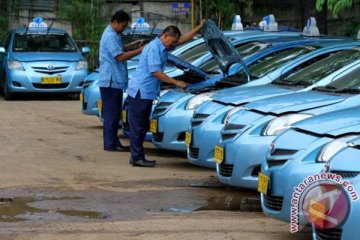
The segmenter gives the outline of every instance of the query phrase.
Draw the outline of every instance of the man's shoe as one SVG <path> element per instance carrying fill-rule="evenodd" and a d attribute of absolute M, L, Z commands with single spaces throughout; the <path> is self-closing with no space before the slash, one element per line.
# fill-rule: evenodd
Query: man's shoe
<path fill-rule="evenodd" d="M 107 151 L 120 152 L 130 152 L 130 147 L 128 146 L 119 146 L 117 147 L 112 148 L 108 149 L 104 149 Z"/>
<path fill-rule="evenodd" d="M 135 167 L 154 167 L 156 164 L 153 162 L 147 161 L 149 160 L 142 159 L 141 160 L 133 161 L 132 165 Z"/>
<path fill-rule="evenodd" d="M 155 164 L 156 164 L 156 161 L 150 160 L 146 160 L 146 159 L 144 160 L 150 163 Z M 132 165 L 133 165 L 134 160 L 131 158 L 130 157 L 129 164 Z"/>

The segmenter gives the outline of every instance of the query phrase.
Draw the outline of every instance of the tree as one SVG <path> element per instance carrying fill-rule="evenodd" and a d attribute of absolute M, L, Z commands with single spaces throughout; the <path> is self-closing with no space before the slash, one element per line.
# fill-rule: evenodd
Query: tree
<path fill-rule="evenodd" d="M 317 0 L 316 3 L 316 8 L 319 10 L 323 8 L 324 4 L 327 4 L 328 8 L 336 18 L 338 15 L 341 11 L 351 7 L 351 6 L 355 6 L 353 5 L 360 3 L 360 0 Z"/>

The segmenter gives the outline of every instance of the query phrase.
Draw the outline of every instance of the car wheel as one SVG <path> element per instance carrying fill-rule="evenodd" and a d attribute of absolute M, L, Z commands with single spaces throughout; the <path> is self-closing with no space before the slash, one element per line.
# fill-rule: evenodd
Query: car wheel
<path fill-rule="evenodd" d="M 4 87 L 4 96 L 5 100 L 9 100 L 13 99 L 13 94 L 10 92 L 9 91 L 6 79 L 5 78 Z"/>

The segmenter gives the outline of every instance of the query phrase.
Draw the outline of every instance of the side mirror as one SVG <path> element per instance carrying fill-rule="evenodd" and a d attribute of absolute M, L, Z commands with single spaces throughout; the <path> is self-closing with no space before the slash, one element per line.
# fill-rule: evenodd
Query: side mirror
<path fill-rule="evenodd" d="M 0 53 L 5 53 L 6 51 L 4 47 L 0 47 Z"/>
<path fill-rule="evenodd" d="M 88 47 L 82 47 L 81 52 L 83 54 L 88 54 L 90 52 L 90 48 Z"/>

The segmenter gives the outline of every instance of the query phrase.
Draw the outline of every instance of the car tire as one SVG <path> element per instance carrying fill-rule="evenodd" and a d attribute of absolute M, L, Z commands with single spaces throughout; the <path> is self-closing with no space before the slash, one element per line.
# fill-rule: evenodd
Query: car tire
<path fill-rule="evenodd" d="M 13 98 L 13 94 L 11 92 L 10 93 L 7 85 L 7 81 L 5 78 L 4 85 L 4 96 L 5 100 L 12 100 Z"/>

